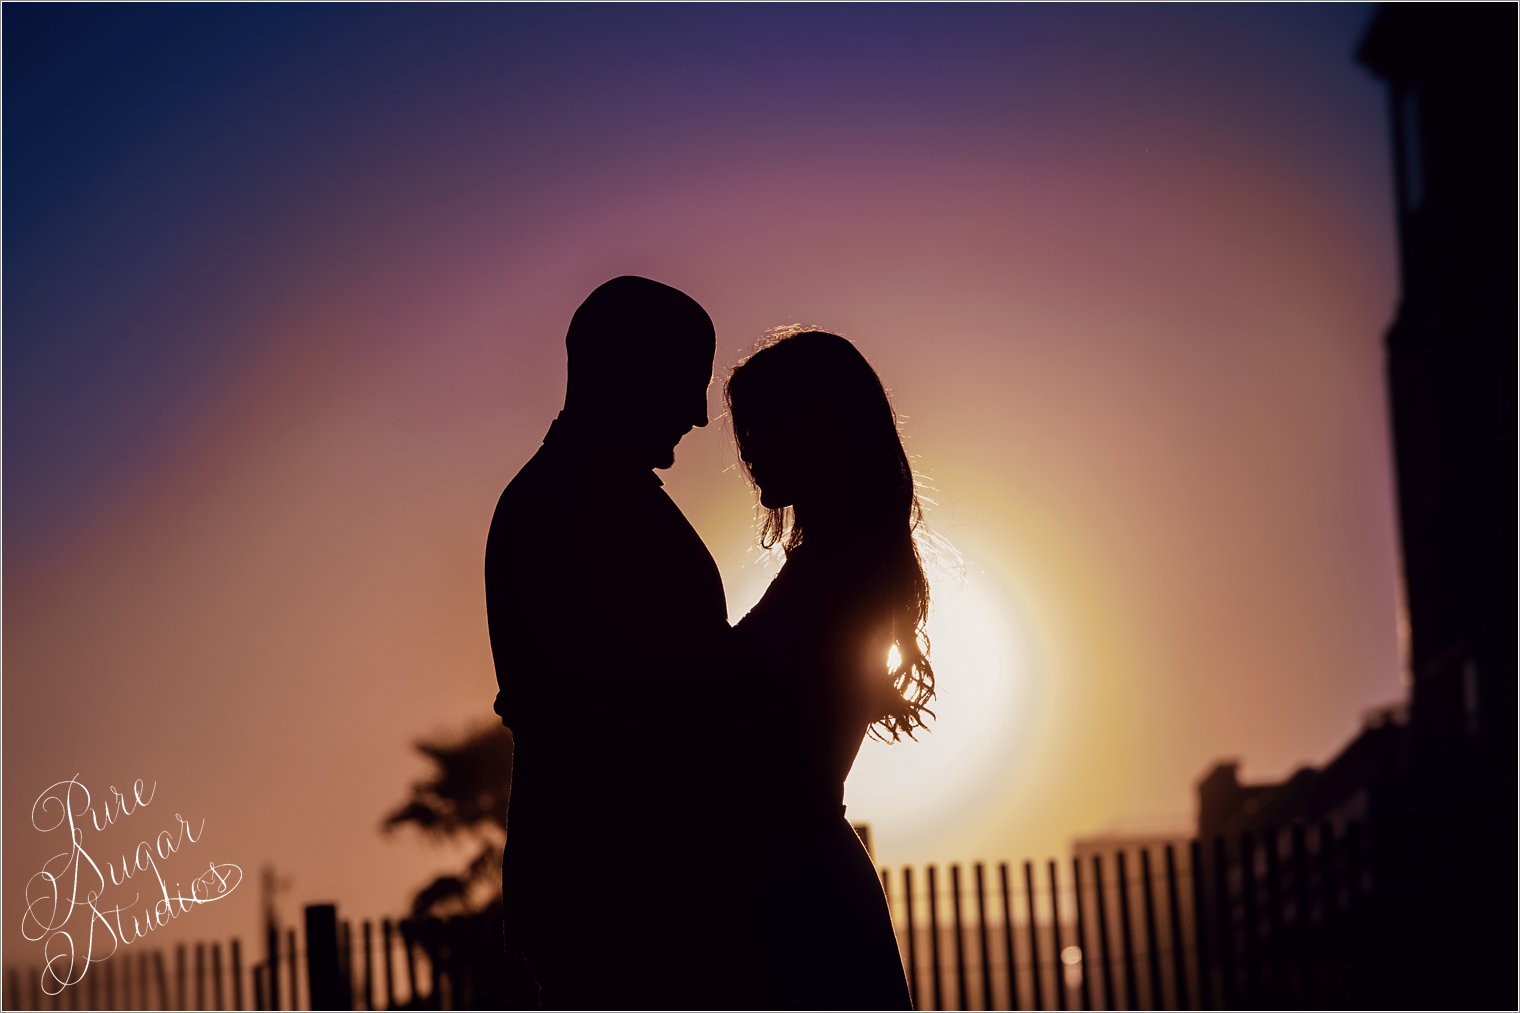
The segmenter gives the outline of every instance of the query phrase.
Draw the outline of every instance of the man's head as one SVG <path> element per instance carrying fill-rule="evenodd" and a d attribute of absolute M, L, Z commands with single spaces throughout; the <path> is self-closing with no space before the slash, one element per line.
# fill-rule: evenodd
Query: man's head
<path fill-rule="evenodd" d="M 700 305 L 679 290 L 644 278 L 624 275 L 606 282 L 591 293 L 574 314 L 567 335 L 568 375 L 565 411 L 582 423 L 598 428 L 608 446 L 648 467 L 665 468 L 673 463 L 675 445 L 693 428 L 707 425 L 707 390 L 711 381 L 716 335 L 711 320 Z"/>

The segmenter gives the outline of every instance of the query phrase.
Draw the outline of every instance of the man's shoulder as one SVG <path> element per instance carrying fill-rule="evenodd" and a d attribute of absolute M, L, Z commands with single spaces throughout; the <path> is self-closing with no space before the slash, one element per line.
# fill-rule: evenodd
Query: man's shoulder
<path fill-rule="evenodd" d="M 545 447 L 540 447 L 508 483 L 497 500 L 496 518 L 531 512 L 555 512 L 577 499 L 576 487 L 581 481 L 577 470 L 568 462 Z"/>
<path fill-rule="evenodd" d="M 498 498 L 496 511 L 497 515 L 530 506 L 545 493 L 552 483 L 546 471 L 541 447 L 514 475 L 508 482 Z"/>
<path fill-rule="evenodd" d="M 498 498 L 491 522 L 487 545 L 488 558 L 511 543 L 520 551 L 534 544 L 545 546 L 573 537 L 578 540 L 594 534 L 595 487 L 589 471 L 547 447 L 541 447 L 507 484 Z"/>

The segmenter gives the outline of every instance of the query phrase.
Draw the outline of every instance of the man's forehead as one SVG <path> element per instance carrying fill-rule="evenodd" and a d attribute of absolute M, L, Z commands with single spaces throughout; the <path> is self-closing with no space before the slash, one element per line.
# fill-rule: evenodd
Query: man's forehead
<path fill-rule="evenodd" d="M 675 341 L 662 344 L 651 357 L 675 365 L 706 368 L 710 370 L 715 358 L 716 346 L 712 340 L 692 340 L 683 342 Z"/>

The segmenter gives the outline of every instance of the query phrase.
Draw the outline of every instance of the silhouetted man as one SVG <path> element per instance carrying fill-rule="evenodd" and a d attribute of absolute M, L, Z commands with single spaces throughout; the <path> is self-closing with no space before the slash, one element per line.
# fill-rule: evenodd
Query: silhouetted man
<path fill-rule="evenodd" d="M 705 426 L 716 336 L 707 313 L 685 294 L 647 279 L 620 276 L 596 289 L 574 314 L 567 336 L 568 378 L 565 406 L 538 451 L 506 488 L 496 508 L 488 538 L 485 569 L 490 635 L 500 689 L 495 707 L 516 741 L 503 875 L 507 948 L 527 956 L 547 1007 L 638 1008 L 723 1004 L 724 954 L 733 943 L 714 919 L 737 917 L 736 901 L 718 853 L 730 832 L 706 815 L 725 769 L 717 743 L 731 691 L 721 659 L 729 633 L 723 589 L 715 562 L 651 470 L 672 466 L 675 446 L 692 428 Z"/>

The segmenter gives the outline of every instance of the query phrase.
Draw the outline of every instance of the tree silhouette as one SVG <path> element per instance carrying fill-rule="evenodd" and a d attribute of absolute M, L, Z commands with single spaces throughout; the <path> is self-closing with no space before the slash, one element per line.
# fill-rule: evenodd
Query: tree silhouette
<path fill-rule="evenodd" d="M 511 773 L 513 742 L 510 731 L 492 719 L 456 733 L 445 733 L 417 740 L 413 744 L 431 763 L 430 775 L 411 784 L 409 799 L 382 820 L 381 832 L 388 835 L 409 826 L 431 841 L 472 841 L 478 844 L 477 852 L 460 872 L 438 876 L 415 894 L 411 905 L 413 918 L 477 912 L 500 902 L 501 862 Z"/>

